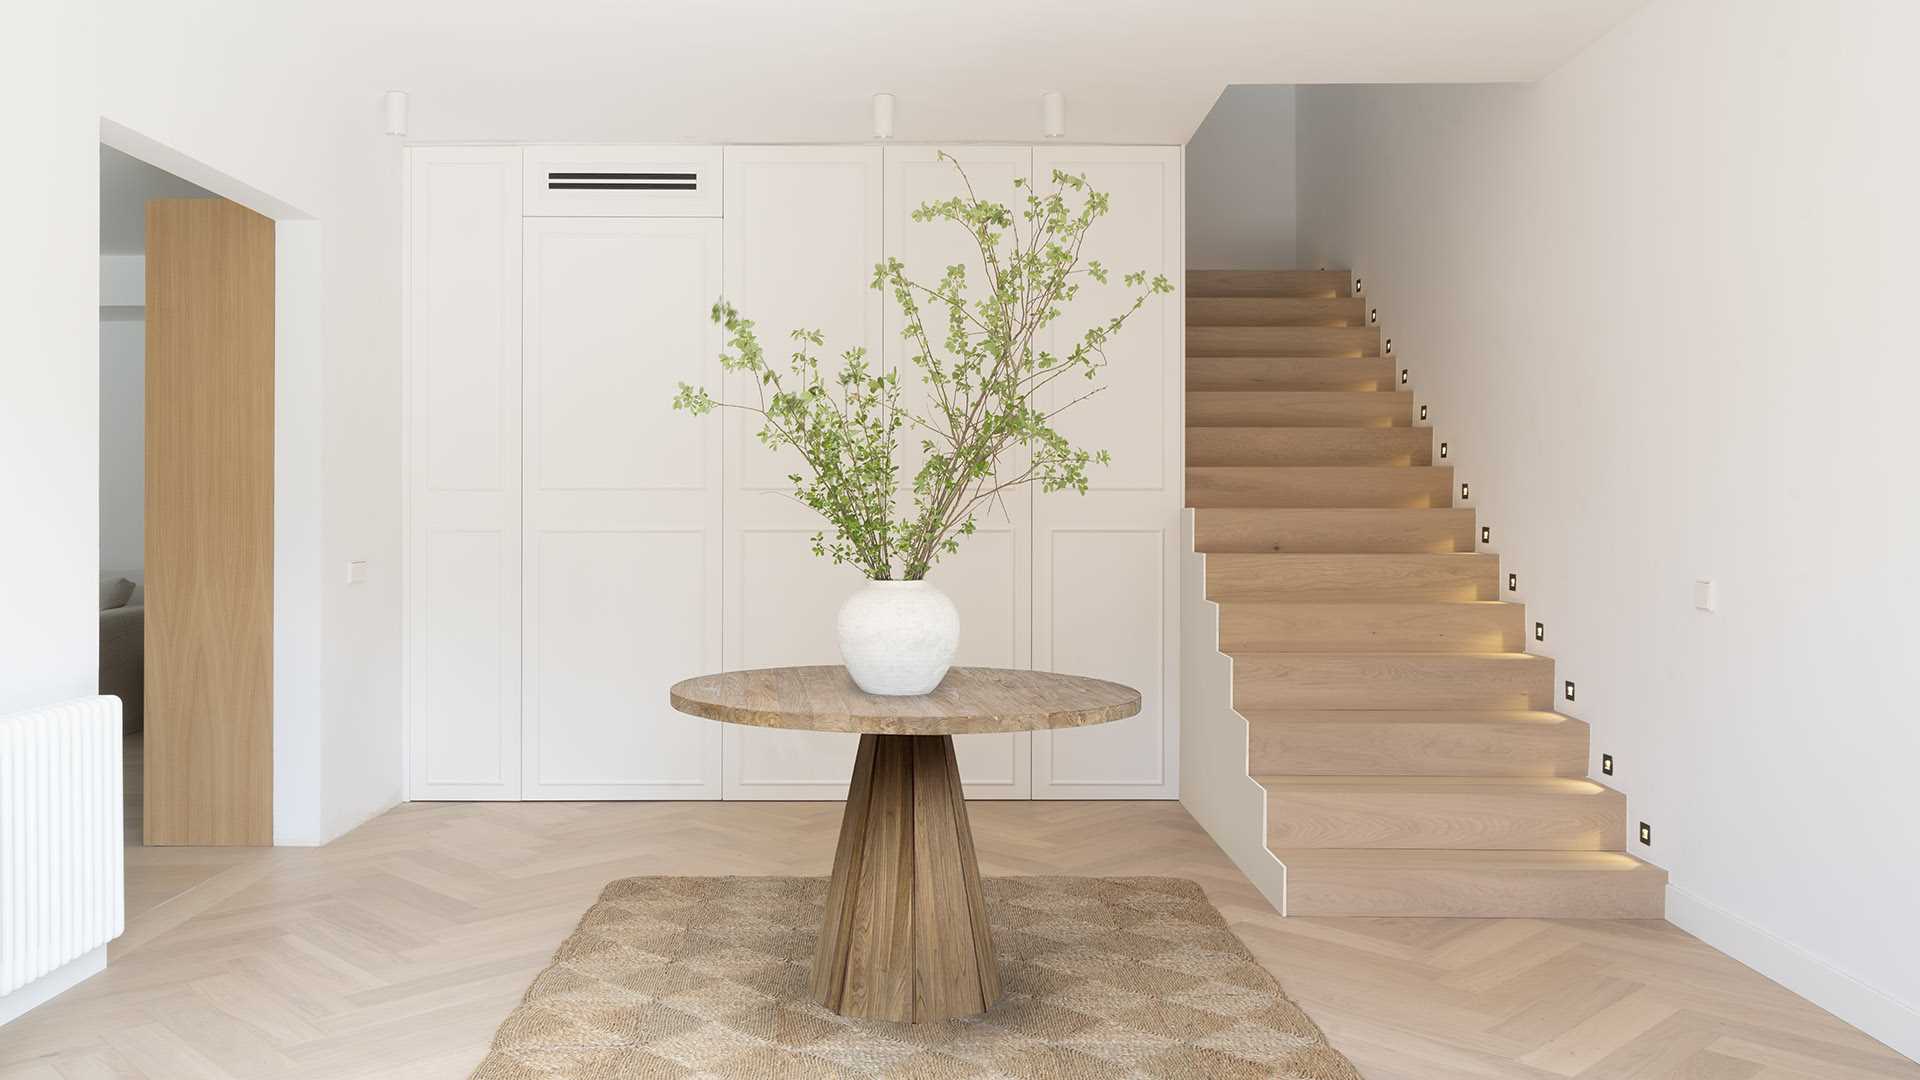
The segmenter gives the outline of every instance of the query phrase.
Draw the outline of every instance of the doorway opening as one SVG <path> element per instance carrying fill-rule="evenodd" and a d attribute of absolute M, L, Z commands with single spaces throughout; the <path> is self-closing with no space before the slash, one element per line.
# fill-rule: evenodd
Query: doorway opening
<path fill-rule="evenodd" d="M 127 874 L 126 915 L 135 919 L 248 856 L 245 846 L 272 843 L 272 724 L 274 229 L 272 221 L 191 181 L 104 143 L 100 146 L 100 691 L 122 699 L 125 838 L 128 866 L 164 871 Z M 159 850 L 177 845 L 197 848 L 187 859 Z"/>

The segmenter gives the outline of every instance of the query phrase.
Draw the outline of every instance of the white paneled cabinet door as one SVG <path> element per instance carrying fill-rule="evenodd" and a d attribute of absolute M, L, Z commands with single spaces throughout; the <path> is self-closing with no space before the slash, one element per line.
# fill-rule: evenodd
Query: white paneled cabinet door
<path fill-rule="evenodd" d="M 520 601 L 521 151 L 517 148 L 415 148 L 408 151 L 408 222 L 406 279 L 408 456 L 408 690 L 410 754 L 409 792 L 412 799 L 517 799 L 520 792 Z"/>
<path fill-rule="evenodd" d="M 890 146 L 885 149 L 885 253 L 904 262 L 910 279 L 937 284 L 949 264 L 967 265 L 970 296 L 978 297 L 986 286 L 980 251 L 964 226 L 948 221 L 915 222 L 912 213 L 925 203 L 966 195 L 969 185 L 976 196 L 1003 204 L 1019 214 L 1026 194 L 1013 183 L 1030 175 L 1032 152 L 1028 147 L 961 146 L 946 150 L 966 175 L 934 147 Z M 945 556 L 928 577 L 954 600 L 961 613 L 961 636 L 956 664 L 1026 669 L 1032 665 L 1031 491 L 1023 488 L 978 515 L 978 532 L 962 540 L 958 553 Z M 1027 733 L 959 735 L 955 745 L 966 796 L 970 798 L 1027 798 L 1031 792 L 1031 736 Z M 926 415 L 932 396 L 902 335 L 905 317 L 889 295 L 884 310 L 885 359 L 901 373 L 903 404 Z M 921 463 L 920 437 L 907 430 L 900 454 L 903 507 L 911 505 L 911 480 Z M 935 348 L 945 336 L 945 310 L 930 304 L 924 312 Z M 1017 472 L 1024 464 L 1017 451 L 1002 467 Z"/>
<path fill-rule="evenodd" d="M 723 166 L 727 296 L 757 328 L 770 362 L 783 371 L 794 346 L 787 335 L 797 328 L 820 330 L 827 336 L 822 365 L 837 369 L 840 352 L 861 345 L 877 358 L 881 350 L 881 294 L 868 287 L 882 250 L 882 156 L 878 147 L 727 147 Z M 725 417 L 725 668 L 733 669 L 840 662 L 833 626 L 839 606 L 863 582 L 859 569 L 814 556 L 811 537 L 824 526 L 821 518 L 789 497 L 788 475 L 800 470 L 794 451 L 771 452 L 758 441 L 756 417 L 729 410 Z M 729 799 L 844 799 L 856 740 L 850 735 L 727 726 L 725 797 Z M 751 381 L 735 376 L 725 388 L 732 400 L 758 400 Z"/>
<path fill-rule="evenodd" d="M 1092 468 L 1089 494 L 1036 494 L 1034 504 L 1034 660 L 1036 668 L 1112 679 L 1139 688 L 1144 698 L 1140 715 L 1111 724 L 1034 735 L 1033 792 L 1043 798 L 1152 798 L 1177 796 L 1177 729 L 1179 630 L 1177 551 L 1182 501 L 1183 325 L 1180 293 L 1151 299 L 1106 349 L 1108 362 L 1099 379 L 1106 389 L 1062 415 L 1056 426 L 1080 446 L 1111 451 L 1112 465 Z M 1045 147 L 1034 150 L 1034 177 L 1044 193 L 1054 169 L 1087 177 L 1092 187 L 1111 195 L 1112 212 L 1094 225 L 1083 253 L 1112 269 L 1114 285 L 1088 285 L 1055 325 L 1054 349 L 1070 349 L 1069 334 L 1118 313 L 1130 292 L 1119 283 L 1121 273 L 1138 270 L 1183 281 L 1181 153 L 1177 147 Z M 1061 385 L 1047 390 L 1056 406 L 1083 389 Z"/>
<path fill-rule="evenodd" d="M 720 339 L 707 314 L 721 287 L 721 228 L 718 219 L 528 218 L 525 223 L 525 400 L 523 797 L 529 799 L 719 798 L 722 790 L 720 726 L 671 710 L 667 693 L 672 682 L 721 667 L 721 423 L 718 417 L 694 418 L 670 408 L 677 383 L 716 384 Z"/>

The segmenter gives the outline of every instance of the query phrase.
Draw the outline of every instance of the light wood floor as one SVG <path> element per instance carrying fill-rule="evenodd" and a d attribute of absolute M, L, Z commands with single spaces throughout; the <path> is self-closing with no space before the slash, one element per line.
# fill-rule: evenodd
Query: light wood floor
<path fill-rule="evenodd" d="M 132 917 L 106 972 L 0 1031 L 0 1078 L 429 1078 L 466 1076 L 500 1022 L 606 881 L 628 875 L 826 873 L 840 805 L 744 803 L 530 803 L 404 805 L 324 849 L 259 849 L 211 860 L 204 849 L 137 849 L 129 887 L 156 896 L 166 875 L 196 884 Z M 983 869 L 988 873 L 1172 874 L 1199 880 L 1253 951 L 1371 1080 L 1443 1080 L 1460 1077 L 1920 1078 L 1920 1067 L 1663 922 L 1278 918 L 1176 803 L 970 803 Z"/>

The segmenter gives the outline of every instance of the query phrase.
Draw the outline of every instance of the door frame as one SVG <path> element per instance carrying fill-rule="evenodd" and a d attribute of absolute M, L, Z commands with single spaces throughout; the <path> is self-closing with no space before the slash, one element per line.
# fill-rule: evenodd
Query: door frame
<path fill-rule="evenodd" d="M 321 795 L 323 670 L 322 663 L 322 453 L 323 449 L 322 222 L 294 205 L 240 181 L 127 126 L 102 117 L 98 141 L 251 209 L 275 222 L 273 602 L 273 845 L 318 847 L 330 838 L 325 828 Z"/>

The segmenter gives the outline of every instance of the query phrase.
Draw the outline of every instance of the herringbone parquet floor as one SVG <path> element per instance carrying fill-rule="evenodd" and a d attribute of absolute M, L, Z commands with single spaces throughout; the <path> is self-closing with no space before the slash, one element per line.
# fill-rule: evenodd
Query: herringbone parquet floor
<path fill-rule="evenodd" d="M 608 880 L 662 874 L 823 874 L 828 870 L 840 805 L 776 803 L 406 804 L 323 849 L 271 849 L 212 858 L 191 849 L 145 849 L 128 869 L 133 890 L 155 896 L 169 872 L 192 888 L 133 916 L 106 972 L 0 1031 L 0 1078 L 102 1078 L 392 1078 L 463 1077 L 480 1059 L 494 1030 Z M 1665 923 L 1278 918 L 1176 803 L 971 803 L 981 861 L 987 874 L 1174 874 L 1198 880 L 1255 954 L 1371 1080 L 1445 1080 L 1461 1078 L 1920 1078 L 1918 1066 Z"/>

